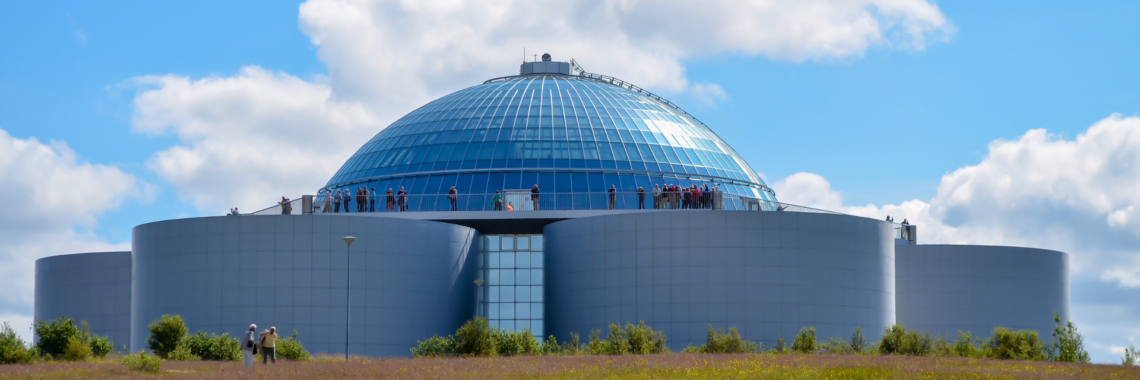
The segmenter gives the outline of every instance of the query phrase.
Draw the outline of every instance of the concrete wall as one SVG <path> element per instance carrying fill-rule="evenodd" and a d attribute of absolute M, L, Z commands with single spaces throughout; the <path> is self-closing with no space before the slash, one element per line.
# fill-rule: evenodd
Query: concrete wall
<path fill-rule="evenodd" d="M 481 240 L 474 229 L 439 222 L 328 214 L 190 218 L 138 225 L 133 232 L 132 350 L 144 349 L 148 324 L 165 314 L 180 314 L 191 331 L 240 334 L 253 322 L 261 328 L 276 326 L 284 335 L 296 330 L 308 350 L 315 353 L 343 353 L 345 341 L 346 247 L 341 237 L 351 234 L 359 239 L 352 245 L 351 280 L 351 354 L 374 356 L 408 356 L 415 343 L 434 334 L 450 334 L 474 313 L 474 255 Z"/>
<path fill-rule="evenodd" d="M 590 329 L 604 329 L 607 324 L 644 321 L 655 329 L 665 331 L 671 349 L 704 344 L 709 324 L 716 328 L 736 327 L 747 340 L 762 341 L 771 348 L 779 334 L 789 342 L 801 327 L 815 326 L 819 337 L 849 337 L 855 326 L 862 326 L 869 341 L 879 339 L 883 328 L 895 322 L 894 246 L 892 225 L 882 221 L 843 215 L 779 212 L 692 210 L 589 217 L 552 223 L 546 227 L 546 330 L 564 341 L 572 331 L 587 337 Z"/>
<path fill-rule="evenodd" d="M 53 256 L 40 259 L 35 262 L 35 280 L 34 315 L 36 319 L 51 320 L 64 315 L 75 318 L 76 323 L 87 321 L 93 334 L 109 336 L 117 349 L 130 343 L 130 298 L 131 252 L 94 252 Z"/>
<path fill-rule="evenodd" d="M 1036 329 L 1046 341 L 1055 325 L 1051 317 L 1056 310 L 1065 321 L 1069 316 L 1068 255 L 1059 251 L 1014 247 L 958 245 L 897 245 L 896 249 L 897 321 L 906 327 L 935 334 L 943 334 L 952 339 L 961 331 L 968 331 L 977 336 L 989 336 L 995 326 L 1003 326 L 1014 329 Z"/>

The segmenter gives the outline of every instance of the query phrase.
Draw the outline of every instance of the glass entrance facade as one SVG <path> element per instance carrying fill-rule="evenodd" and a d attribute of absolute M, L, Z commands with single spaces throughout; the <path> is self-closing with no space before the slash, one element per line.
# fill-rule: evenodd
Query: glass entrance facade
<path fill-rule="evenodd" d="M 544 331 L 543 291 L 544 281 L 543 235 L 485 235 L 480 262 L 479 278 L 484 281 L 477 295 L 478 315 L 489 320 L 490 325 L 506 330 L 520 331 L 528 327 L 537 338 L 542 339 Z"/>

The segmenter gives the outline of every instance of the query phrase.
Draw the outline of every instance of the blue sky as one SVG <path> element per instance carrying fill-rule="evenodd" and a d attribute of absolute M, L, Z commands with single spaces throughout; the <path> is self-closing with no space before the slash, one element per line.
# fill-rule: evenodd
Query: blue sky
<path fill-rule="evenodd" d="M 759 26 L 749 32 L 788 42 L 791 48 L 741 42 L 663 44 L 646 36 L 678 36 L 686 31 L 638 26 L 630 19 L 601 19 L 628 36 L 624 45 L 590 34 L 579 36 L 603 53 L 564 40 L 574 27 L 524 25 L 520 29 L 553 34 L 543 38 L 503 37 L 484 22 L 434 8 L 390 13 L 391 20 L 374 16 L 386 6 L 365 6 L 375 22 L 408 23 L 396 33 L 375 25 L 361 27 L 360 34 L 424 42 L 422 47 L 380 39 L 372 56 L 354 50 L 352 22 L 327 22 L 336 12 L 299 14 L 299 2 L 38 2 L 9 4 L 0 21 L 5 57 L 0 60 L 0 128 L 16 139 L 65 142 L 79 158 L 75 165 L 104 165 L 135 179 L 124 191 L 110 195 L 112 208 L 85 211 L 60 224 L 91 244 L 128 244 L 133 225 L 175 217 L 224 214 L 229 204 L 240 204 L 245 211 L 269 205 L 276 194 L 271 183 L 242 183 L 242 172 L 232 176 L 244 188 L 271 189 L 262 203 L 234 195 L 230 187 L 188 189 L 186 178 L 202 178 L 157 167 L 160 153 L 185 148 L 206 156 L 202 147 L 222 139 L 188 127 L 212 120 L 209 112 L 170 103 L 176 96 L 143 105 L 143 95 L 176 94 L 175 78 L 190 82 L 185 98 L 208 104 L 207 77 L 226 84 L 250 77 L 242 69 L 252 66 L 268 72 L 271 78 L 250 79 L 251 86 L 297 79 L 295 86 L 331 104 L 362 104 L 367 116 L 330 123 L 363 140 L 400 115 L 430 99 L 514 71 L 521 48 L 576 59 L 589 70 L 628 79 L 670 98 L 711 126 L 771 182 L 796 190 L 797 172 L 819 175 L 810 189 L 783 199 L 866 214 L 916 212 L 902 203 L 915 200 L 931 206 L 931 239 L 950 242 L 1015 243 L 1070 251 L 1080 268 L 1074 272 L 1073 316 L 1090 335 L 1097 361 L 1117 361 L 1110 348 L 1134 343 L 1140 332 L 1140 317 L 1126 317 L 1140 299 L 1134 272 L 1113 275 L 1110 262 L 1140 268 L 1135 248 L 1140 229 L 1130 219 L 1114 223 L 1110 213 L 1140 202 L 1133 196 L 1122 195 L 1103 211 L 1089 211 L 1088 220 L 1107 225 L 1056 225 L 1076 235 L 1100 228 L 1116 228 L 1114 243 L 1095 244 L 1095 253 L 1071 252 L 1078 244 L 1062 239 L 1033 239 L 1033 231 L 1009 230 L 1001 238 L 968 231 L 1026 218 L 1015 209 L 987 220 L 947 217 L 963 207 L 944 197 L 955 185 L 944 177 L 966 167 L 1001 167 L 990 152 L 995 140 L 1018 143 L 1029 130 L 1044 129 L 1053 134 L 1053 146 L 1073 141 L 1100 121 L 1120 113 L 1122 134 L 1135 129 L 1134 118 L 1140 110 L 1140 34 L 1135 27 L 1140 7 L 1135 1 L 913 2 L 935 6 L 944 22 L 907 12 L 903 19 L 927 28 L 920 44 L 882 9 L 866 6 L 881 24 L 882 38 L 867 38 L 836 54 L 827 49 L 848 40 L 817 47 L 784 35 L 778 27 Z M 461 25 L 470 21 L 475 34 L 441 49 L 430 22 L 442 20 Z M 1124 171 L 1106 181 L 1085 184 L 1105 193 L 1136 193 L 1136 171 Z M 1023 195 L 1050 200 L 1047 217 L 1080 211 L 1083 194 L 1064 194 L 1057 200 L 1046 195 Z M 317 153 L 329 161 L 344 160 L 360 144 L 349 141 Z M 0 302 L 0 315 L 28 315 L 27 301 Z M 387 60 L 414 56 L 418 69 L 405 73 Z M 324 181 L 305 177 L 281 192 L 319 187 Z M 715 84 L 724 96 L 702 96 L 696 84 Z M 711 30 L 725 17 L 713 11 L 700 20 Z M 237 140 L 275 131 L 269 121 Z M 75 184 L 78 191 L 100 192 L 101 182 Z M 375 91 L 353 89 L 350 82 L 377 83 Z M 319 124 L 292 126 L 284 134 L 321 128 Z M 312 170 L 330 177 L 336 166 L 324 165 Z M 1050 165 L 1026 165 L 1024 171 L 1049 171 Z M 523 12 L 514 22 L 546 17 Z M 1124 145 L 1117 154 L 1133 153 L 1139 146 Z M 801 10 L 789 9 L 779 17 L 794 18 Z M 401 74 L 418 80 L 399 81 Z M 1080 176 L 1056 181 L 1082 181 Z"/>

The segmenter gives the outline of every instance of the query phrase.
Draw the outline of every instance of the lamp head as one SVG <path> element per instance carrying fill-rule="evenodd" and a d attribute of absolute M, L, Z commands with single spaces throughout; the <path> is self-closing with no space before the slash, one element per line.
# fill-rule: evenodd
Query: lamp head
<path fill-rule="evenodd" d="M 355 237 L 351 236 L 346 236 L 342 238 L 346 243 L 346 244 L 351 245 L 356 239 Z"/>
<path fill-rule="evenodd" d="M 477 286 L 481 286 L 484 282 L 484 281 L 480 279 L 477 279 L 473 281 Z"/>

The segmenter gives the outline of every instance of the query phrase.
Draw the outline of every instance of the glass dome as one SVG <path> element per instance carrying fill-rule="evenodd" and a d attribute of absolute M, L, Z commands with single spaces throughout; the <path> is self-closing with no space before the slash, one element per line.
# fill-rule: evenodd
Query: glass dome
<path fill-rule="evenodd" d="M 644 93 L 587 76 L 554 74 L 531 74 L 495 79 L 448 95 L 424 105 L 385 128 L 358 150 L 338 171 L 321 190 L 372 186 L 378 193 L 403 187 L 412 195 L 446 194 L 453 185 L 460 194 L 479 194 L 528 189 L 536 183 L 544 193 L 602 193 L 614 185 L 621 192 L 635 192 L 639 186 L 650 192 L 654 185 L 717 186 L 727 193 L 775 202 L 775 195 L 733 149 L 702 123 L 681 110 Z"/>

